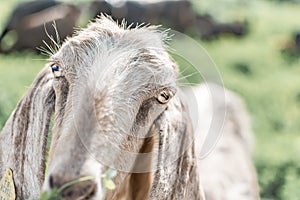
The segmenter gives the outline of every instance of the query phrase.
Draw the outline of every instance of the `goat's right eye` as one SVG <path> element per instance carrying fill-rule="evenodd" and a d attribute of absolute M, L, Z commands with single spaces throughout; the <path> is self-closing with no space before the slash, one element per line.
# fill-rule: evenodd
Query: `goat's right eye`
<path fill-rule="evenodd" d="M 55 71 L 59 71 L 59 69 L 60 69 L 58 65 L 54 65 L 51 67 L 52 69 L 53 74 Z"/>
<path fill-rule="evenodd" d="M 59 64 L 55 64 L 51 65 L 52 74 L 53 73 L 55 77 L 58 77 L 62 76 L 62 70 Z"/>

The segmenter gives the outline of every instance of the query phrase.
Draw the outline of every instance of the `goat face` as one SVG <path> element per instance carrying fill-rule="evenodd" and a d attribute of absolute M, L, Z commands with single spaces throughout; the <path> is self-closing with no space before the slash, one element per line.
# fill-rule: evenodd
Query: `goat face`
<path fill-rule="evenodd" d="M 135 166 L 137 154 L 145 151 L 150 152 L 154 145 L 147 149 L 144 144 L 147 139 L 154 138 L 152 129 L 156 121 L 169 105 L 176 106 L 172 101 L 176 91 L 176 74 L 174 64 L 167 54 L 162 41 L 162 34 L 148 28 L 125 30 L 107 19 L 100 19 L 72 38 L 68 39 L 57 53 L 50 58 L 50 62 L 47 66 L 53 77 L 53 86 L 55 93 L 55 115 L 52 140 L 50 151 L 48 173 L 44 185 L 44 191 L 55 187 L 59 188 L 66 183 L 75 179 L 86 176 L 93 176 L 94 180 L 77 183 L 61 192 L 64 199 L 79 199 L 86 198 L 97 199 L 112 198 L 101 182 L 101 175 L 111 166 L 121 171 L 115 179 L 117 185 L 116 192 L 122 193 L 128 172 L 147 172 L 151 168 L 143 169 Z M 147 165 L 152 165 L 149 160 Z"/>

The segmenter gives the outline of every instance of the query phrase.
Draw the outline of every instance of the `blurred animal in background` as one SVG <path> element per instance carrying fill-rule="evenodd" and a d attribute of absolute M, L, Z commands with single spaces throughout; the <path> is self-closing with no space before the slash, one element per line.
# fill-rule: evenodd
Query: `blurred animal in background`
<path fill-rule="evenodd" d="M 233 92 L 216 85 L 211 84 L 203 84 L 194 88 L 193 91 L 187 91 L 187 96 L 196 95 L 198 108 L 192 108 L 189 112 L 198 112 L 199 118 L 198 124 L 200 132 L 195 133 L 200 137 L 202 142 L 210 132 L 213 117 L 218 116 L 225 110 L 226 114 L 225 120 L 223 125 L 222 134 L 212 152 L 205 158 L 200 160 L 199 165 L 201 180 L 205 194 L 207 200 L 259 200 L 259 190 L 257 178 L 254 166 L 251 160 L 251 157 L 254 144 L 249 115 L 241 98 Z M 221 98 L 225 93 L 225 105 Z"/>
<path fill-rule="evenodd" d="M 280 48 L 281 52 L 284 57 L 286 61 L 291 62 L 299 61 L 300 53 L 300 31 L 296 31 L 291 37 L 291 38 L 286 41 L 282 44 L 280 44 Z"/>
<path fill-rule="evenodd" d="M 13 51 L 18 51 L 28 49 L 37 52 L 39 47 L 43 46 L 46 47 L 43 41 L 51 46 L 55 46 L 56 45 L 51 45 L 53 41 L 51 41 L 50 36 L 57 42 L 72 34 L 74 25 L 75 26 L 80 14 L 80 10 L 74 6 L 51 0 L 43 0 L 39 1 L 35 1 L 23 2 L 16 7 L 12 13 L 0 37 L 0 52 L 5 53 L 9 53 Z M 56 28 L 53 27 L 54 20 Z M 58 37 L 59 34 L 60 39 L 52 37 Z"/>
<path fill-rule="evenodd" d="M 300 50 L 300 32 L 297 32 L 295 35 L 295 44 Z"/>
<path fill-rule="evenodd" d="M 199 32 L 202 39 L 207 40 L 214 39 L 223 34 L 227 34 L 237 36 L 242 36 L 246 34 L 248 30 L 247 25 L 247 23 L 234 22 L 228 23 L 219 23 L 214 20 L 210 15 L 197 15 L 196 17 L 196 21 L 195 25 Z"/>
<path fill-rule="evenodd" d="M 162 24 L 166 27 L 169 27 L 180 32 L 193 31 L 200 35 L 202 39 L 206 39 L 207 40 L 215 38 L 221 34 L 226 33 L 238 36 L 242 36 L 247 32 L 247 28 L 246 24 L 237 22 L 231 23 L 218 23 L 210 15 L 199 15 L 193 10 L 193 6 L 191 2 L 187 0 L 181 0 L 173 1 L 169 0 L 165 1 L 125 1 L 114 3 L 110 3 L 109 1 L 101 0 L 92 1 L 89 11 L 92 15 L 92 17 L 95 17 L 101 13 L 105 13 L 112 16 L 116 20 L 122 21 L 124 17 L 128 23 L 134 25 L 138 23 Z"/>
<path fill-rule="evenodd" d="M 182 32 L 194 32 L 203 39 L 208 40 L 215 38 L 224 33 L 239 36 L 246 34 L 247 30 L 247 24 L 237 22 L 229 23 L 218 23 L 210 15 L 199 15 L 193 10 L 193 6 L 191 2 L 187 0 L 181 0 L 173 1 L 169 0 L 165 1 L 121 1 L 113 3 L 109 1 L 101 0 L 97 0 L 90 3 L 82 2 L 84 4 L 89 4 L 88 13 L 92 19 L 101 13 L 109 14 L 116 20 L 120 21 L 124 19 L 133 26 L 137 24 L 149 23 L 153 25 L 163 24 L 166 28 L 170 28 Z M 83 18 L 80 9 L 74 5 L 66 4 L 61 2 L 57 2 L 53 0 L 39 0 L 21 3 L 15 8 L 10 17 L 0 36 L 0 53 L 8 53 L 28 49 L 37 52 L 41 51 L 36 48 L 48 49 L 56 46 L 55 43 L 65 39 L 68 36 L 72 35 L 74 26 L 76 26 L 79 18 Z M 52 27 L 54 22 L 56 28 Z M 49 44 L 48 48 L 45 43 Z M 87 7 L 85 5 L 81 8 Z"/>

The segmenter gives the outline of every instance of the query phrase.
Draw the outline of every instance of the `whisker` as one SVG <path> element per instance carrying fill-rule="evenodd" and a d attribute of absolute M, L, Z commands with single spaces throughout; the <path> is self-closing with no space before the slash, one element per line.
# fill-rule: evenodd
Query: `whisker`
<path fill-rule="evenodd" d="M 182 70 L 180 70 L 180 74 L 182 74 L 187 71 L 191 69 L 192 68 L 186 67 Z"/>
<path fill-rule="evenodd" d="M 55 52 L 56 51 L 52 48 L 54 47 L 52 47 L 48 44 L 47 43 L 47 42 L 43 40 L 43 42 L 46 46 L 48 49 L 49 56 L 53 55 Z M 47 50 L 46 47 L 45 50 Z"/>
<path fill-rule="evenodd" d="M 185 76 L 179 77 L 178 76 L 177 81 L 185 79 L 195 75 L 199 73 L 198 72 L 194 72 L 190 74 Z"/>
<path fill-rule="evenodd" d="M 39 58 L 41 59 L 31 59 L 34 61 L 47 61 L 48 63 L 49 59 L 47 58 L 43 58 L 45 59 Z"/>
<path fill-rule="evenodd" d="M 56 45 L 58 49 L 61 47 L 61 42 L 59 34 L 57 28 L 55 20 L 52 25 L 55 31 L 56 39 Z"/>
<path fill-rule="evenodd" d="M 193 82 L 185 83 L 181 83 L 179 82 L 178 84 L 180 87 L 185 86 L 196 86 L 200 84 L 200 83 Z"/>
<path fill-rule="evenodd" d="M 56 41 L 52 35 L 50 35 L 47 29 L 45 23 L 44 26 L 45 33 L 50 40 L 51 42 L 51 44 L 49 44 L 44 40 L 43 39 L 43 44 L 47 47 L 43 47 L 43 46 L 37 48 L 43 55 L 50 56 L 56 53 L 61 46 L 60 36 L 59 35 L 55 21 L 54 20 L 52 26 L 55 32 L 56 37 Z"/>
<path fill-rule="evenodd" d="M 51 53 L 50 50 L 46 49 L 45 47 L 41 46 L 42 47 L 37 47 L 37 50 L 39 50 L 41 54 L 47 56 L 47 57 L 52 55 L 52 51 Z"/>
<path fill-rule="evenodd" d="M 54 46 L 55 47 L 51 47 L 56 51 L 52 53 L 55 53 L 59 48 L 59 46 L 55 40 L 52 35 L 51 36 L 45 28 L 45 30 L 46 34 L 49 39 L 50 39 Z M 53 21 L 52 27 L 54 28 L 55 32 L 56 35 L 57 33 L 57 31 L 55 21 Z"/>
<path fill-rule="evenodd" d="M 51 52 L 53 55 L 54 53 L 54 51 L 53 46 L 52 48 L 49 44 L 45 43 L 47 42 L 43 40 L 43 42 L 46 46 Z M 52 36 L 49 35 L 51 34 L 49 34 L 45 25 L 44 23 L 44 26 L 45 32 L 48 38 L 52 41 L 53 40 Z"/>

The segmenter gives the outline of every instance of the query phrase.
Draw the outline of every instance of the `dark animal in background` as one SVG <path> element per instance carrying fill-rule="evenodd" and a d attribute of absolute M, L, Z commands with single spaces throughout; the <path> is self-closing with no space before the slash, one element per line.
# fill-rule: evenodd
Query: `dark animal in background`
<path fill-rule="evenodd" d="M 212 39 L 223 33 L 229 33 L 238 36 L 244 35 L 247 31 L 246 25 L 241 23 L 217 23 L 213 18 L 208 15 L 199 15 L 193 10 L 191 2 L 186 0 L 170 1 L 149 2 L 137 1 L 127 1 L 116 4 L 110 3 L 104 0 L 97 0 L 92 2 L 89 11 L 92 15 L 92 17 L 95 17 L 101 13 L 105 13 L 112 16 L 116 20 L 120 21 L 125 18 L 127 22 L 135 24 L 138 23 L 162 24 L 173 29 L 181 32 L 185 32 L 190 30 L 195 32 L 200 35 L 202 39 Z"/>
<path fill-rule="evenodd" d="M 19 25 L 23 18 L 29 15 L 40 11 L 47 8 L 57 5 L 59 3 L 52 0 L 45 0 L 43 1 L 37 1 L 22 3 L 17 6 L 12 13 L 10 19 L 7 24 L 0 36 L 0 40 L 10 31 L 18 28 Z"/>
<path fill-rule="evenodd" d="M 231 34 L 237 36 L 242 36 L 246 34 L 247 32 L 247 24 L 245 23 L 236 22 L 228 23 L 219 23 L 214 20 L 211 16 L 207 15 L 197 15 L 196 17 L 196 21 L 195 25 L 197 29 L 200 34 L 202 39 L 208 40 L 211 39 L 216 38 L 221 34 Z"/>
<path fill-rule="evenodd" d="M 246 25 L 241 23 L 218 23 L 211 17 L 207 15 L 200 15 L 194 12 L 191 2 L 186 0 L 150 2 L 138 1 L 124 1 L 120 4 L 115 4 L 102 0 L 97 0 L 90 3 L 89 13 L 92 19 L 102 12 L 112 16 L 116 20 L 120 21 L 124 19 L 130 24 L 133 23 L 133 27 L 137 23 L 163 24 L 165 26 L 181 32 L 187 32 L 192 31 L 197 33 L 203 39 L 209 40 L 217 37 L 223 33 L 229 33 L 238 36 L 244 35 L 247 31 Z M 59 35 L 59 40 L 63 40 L 68 36 L 72 35 L 74 29 L 80 16 L 80 9 L 73 5 L 66 4 L 52 0 L 38 0 L 21 3 L 17 6 L 12 13 L 10 18 L 0 35 L 0 53 L 8 53 L 28 49 L 39 52 L 37 48 L 46 46 L 43 41 L 53 47 L 52 42 L 48 35 L 53 36 L 57 41 L 56 36 Z M 53 21 L 55 21 L 58 35 L 53 27 Z M 9 45 L 6 39 L 11 37 Z"/>
<path fill-rule="evenodd" d="M 280 43 L 279 44 L 279 48 L 281 53 L 283 57 L 286 62 L 291 63 L 297 62 L 299 61 L 300 51 L 300 31 L 297 31 L 291 35 L 289 39 Z"/>
<path fill-rule="evenodd" d="M 56 31 L 53 26 L 54 20 L 55 22 L 57 31 L 60 39 L 64 39 L 67 36 L 71 35 L 74 27 L 80 14 L 80 10 L 74 6 L 65 4 L 51 0 L 44 0 L 40 1 L 36 1 L 26 2 L 20 4 L 16 7 L 12 13 L 10 18 L 0 37 L 0 52 L 5 53 L 9 53 L 13 51 L 17 51 L 29 49 L 37 52 L 39 47 L 44 46 L 43 41 L 51 45 L 51 41 L 47 34 L 47 33 L 52 36 L 56 38 Z M 6 48 L 3 40 L 6 36 L 10 34 L 15 34 L 16 38 L 12 45 Z"/>
<path fill-rule="evenodd" d="M 299 49 L 300 47 L 300 32 L 297 32 L 295 35 L 295 44 Z"/>

